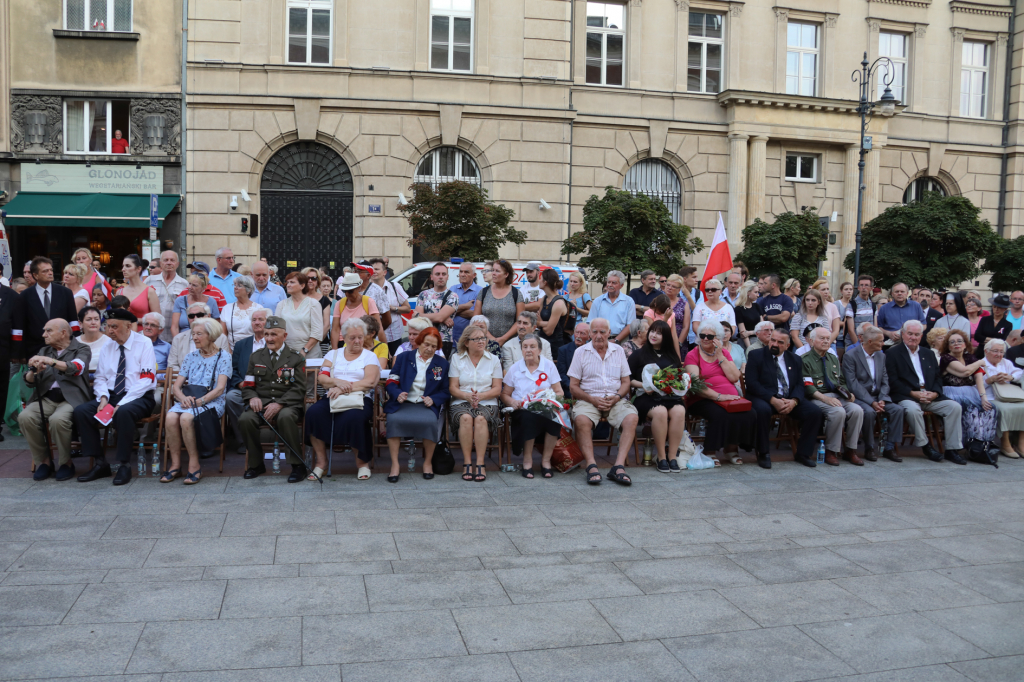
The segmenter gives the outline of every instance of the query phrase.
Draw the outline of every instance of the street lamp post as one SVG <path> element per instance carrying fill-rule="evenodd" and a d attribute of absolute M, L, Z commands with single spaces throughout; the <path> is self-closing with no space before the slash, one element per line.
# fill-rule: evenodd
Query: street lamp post
<path fill-rule="evenodd" d="M 859 102 L 857 111 L 860 115 L 860 135 L 857 219 L 855 238 L 855 287 L 859 278 L 860 258 L 862 235 L 865 157 L 869 151 L 865 144 L 866 140 L 867 124 L 877 106 L 883 115 L 891 115 L 895 110 L 896 100 L 890 88 L 895 73 L 891 60 L 887 57 L 881 57 L 869 64 L 866 51 L 859 69 L 852 73 L 851 80 L 859 85 Z M 884 92 L 878 102 L 870 101 L 871 79 L 877 72 L 880 67 L 884 69 L 882 73 L 882 81 L 885 86 Z"/>

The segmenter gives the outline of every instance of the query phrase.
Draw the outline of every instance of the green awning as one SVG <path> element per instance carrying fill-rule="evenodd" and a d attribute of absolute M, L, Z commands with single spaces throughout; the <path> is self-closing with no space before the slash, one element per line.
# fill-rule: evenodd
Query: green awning
<path fill-rule="evenodd" d="M 8 226 L 37 226 L 95 228 L 99 227 L 132 228 L 148 228 L 150 224 L 150 194 L 49 193 L 32 192 L 20 192 L 3 207 L 4 221 Z M 158 214 L 161 222 L 174 208 L 180 200 L 180 195 L 160 194 L 158 201 Z"/>

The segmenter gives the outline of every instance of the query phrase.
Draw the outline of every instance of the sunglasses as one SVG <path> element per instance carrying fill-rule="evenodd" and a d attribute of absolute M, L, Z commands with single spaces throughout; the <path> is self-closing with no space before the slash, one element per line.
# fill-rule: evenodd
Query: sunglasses
<path fill-rule="evenodd" d="M 703 340 L 714 340 L 718 337 L 717 336 L 713 334 L 698 334 L 699 338 Z"/>
<path fill-rule="evenodd" d="M 206 313 L 190 313 L 186 316 L 190 319 L 202 318 L 206 317 Z"/>
<path fill-rule="evenodd" d="M 721 291 L 721 289 L 717 288 L 707 288 L 704 290 L 708 293 L 712 293 Z"/>

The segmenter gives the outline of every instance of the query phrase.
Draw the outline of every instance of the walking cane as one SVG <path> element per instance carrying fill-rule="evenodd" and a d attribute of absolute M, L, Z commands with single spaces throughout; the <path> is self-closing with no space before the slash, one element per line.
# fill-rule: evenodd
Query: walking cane
<path fill-rule="evenodd" d="M 48 421 L 44 411 L 42 402 L 43 394 L 41 389 L 43 384 L 41 380 L 40 374 L 36 374 L 36 382 L 37 404 L 39 408 L 44 439 L 47 446 L 47 450 L 50 455 L 51 461 L 53 457 L 52 445 L 48 428 Z"/>
<path fill-rule="evenodd" d="M 331 415 L 331 433 L 329 445 L 328 456 L 328 469 L 326 475 L 332 478 L 333 445 L 334 421 L 334 413 L 330 413 Z"/>
<path fill-rule="evenodd" d="M 284 438 L 273 426 L 261 412 L 257 412 L 257 413 L 271 430 L 280 440 L 297 458 L 300 462 L 303 461 L 301 456 L 292 448 Z M 246 406 L 247 410 L 252 408 Z"/>

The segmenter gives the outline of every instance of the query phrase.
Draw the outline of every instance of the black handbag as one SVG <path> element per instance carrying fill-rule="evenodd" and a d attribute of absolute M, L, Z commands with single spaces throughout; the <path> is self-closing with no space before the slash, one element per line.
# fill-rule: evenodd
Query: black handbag
<path fill-rule="evenodd" d="M 964 443 L 968 460 L 974 462 L 993 466 L 998 469 L 999 449 L 995 443 L 975 438 L 971 438 Z"/>
<path fill-rule="evenodd" d="M 205 409 L 193 407 L 192 412 L 194 419 L 194 428 L 198 452 L 211 452 L 221 446 L 223 442 L 223 434 L 221 428 L 221 421 L 214 408 Z M 187 397 L 200 398 L 211 391 L 216 382 L 216 365 L 223 351 L 218 351 L 213 362 L 213 369 L 209 386 L 205 387 L 195 384 L 191 384 L 182 387 L 181 392 Z"/>
<path fill-rule="evenodd" d="M 442 434 L 435 446 L 432 462 L 434 473 L 438 475 L 447 475 L 451 474 L 455 467 L 455 461 L 445 434 Z"/>

